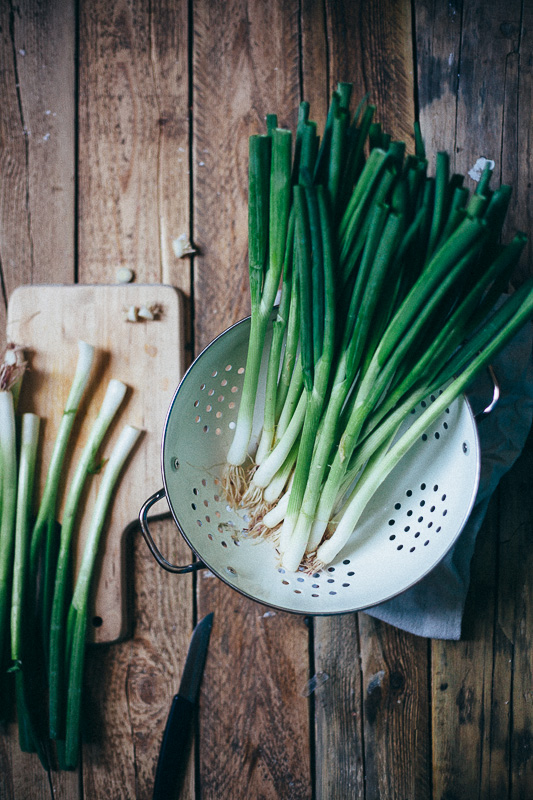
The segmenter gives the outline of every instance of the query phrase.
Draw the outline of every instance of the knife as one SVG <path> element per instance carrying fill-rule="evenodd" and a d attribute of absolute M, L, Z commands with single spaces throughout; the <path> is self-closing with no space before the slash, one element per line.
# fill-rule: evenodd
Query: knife
<path fill-rule="evenodd" d="M 188 751 L 189 737 L 204 667 L 213 620 L 213 613 L 209 613 L 197 624 L 193 631 L 178 692 L 173 698 L 162 740 L 155 777 L 153 800 L 169 800 L 175 796 L 179 780 L 183 777 L 188 761 Z"/>

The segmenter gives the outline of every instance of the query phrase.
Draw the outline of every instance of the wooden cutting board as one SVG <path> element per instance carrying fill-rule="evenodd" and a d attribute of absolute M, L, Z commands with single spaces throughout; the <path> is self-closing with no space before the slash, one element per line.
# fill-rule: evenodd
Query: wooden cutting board
<path fill-rule="evenodd" d="M 126 532 L 128 524 L 136 520 L 142 503 L 161 486 L 160 447 L 167 410 L 184 368 L 183 310 L 181 294 L 169 285 L 35 285 L 19 287 L 12 295 L 8 307 L 7 340 L 25 347 L 30 370 L 25 376 L 18 411 L 32 411 L 41 417 L 40 473 L 38 480 L 42 491 L 53 445 L 76 365 L 79 339 L 87 341 L 97 349 L 91 380 L 74 426 L 66 464 L 58 517 L 61 521 L 65 492 L 91 425 L 100 407 L 109 379 L 118 378 L 129 387 L 121 409 L 101 449 L 102 457 L 108 455 L 123 425 L 129 423 L 142 429 L 143 433 L 123 473 L 104 532 L 95 579 L 92 634 L 94 642 L 110 642 L 122 638 L 127 633 Z M 85 532 L 100 481 L 100 475 L 93 475 L 84 495 L 76 558 L 80 558 Z M 160 317 L 152 321 L 130 322 L 125 320 L 125 310 L 142 306 L 160 306 Z M 146 558 L 152 557 L 146 549 Z"/>

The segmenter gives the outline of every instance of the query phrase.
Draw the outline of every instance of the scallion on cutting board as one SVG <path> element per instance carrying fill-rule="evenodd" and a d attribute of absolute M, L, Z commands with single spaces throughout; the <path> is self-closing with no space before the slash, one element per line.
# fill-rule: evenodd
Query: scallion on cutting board
<path fill-rule="evenodd" d="M 102 405 L 89 433 L 86 443 L 75 470 L 67 495 L 62 517 L 59 553 L 55 573 L 54 589 L 50 623 L 49 674 L 49 713 L 50 735 L 53 739 L 61 738 L 64 732 L 64 712 L 65 700 L 62 688 L 65 682 L 65 640 L 69 581 L 72 567 L 72 539 L 78 515 L 81 495 L 88 478 L 94 469 L 99 448 L 125 396 L 127 389 L 125 384 L 115 379 L 110 379 Z"/>
<path fill-rule="evenodd" d="M 95 349 L 92 345 L 80 340 L 78 344 L 78 358 L 75 372 L 55 440 L 49 465 L 45 484 L 32 534 L 30 554 L 30 585 L 35 588 L 37 584 L 37 577 L 39 570 L 41 579 L 39 607 L 43 644 L 48 653 L 50 618 L 54 587 L 54 579 L 59 540 L 57 517 L 58 494 L 64 461 L 77 412 L 90 377 L 94 359 Z"/>
<path fill-rule="evenodd" d="M 241 449 L 239 491 L 228 491 L 228 498 L 235 507 L 246 510 L 255 534 L 273 537 L 284 569 L 317 569 L 331 562 L 357 529 L 357 523 L 368 502 L 387 475 L 445 406 L 467 389 L 474 377 L 533 315 L 533 284 L 528 280 L 495 312 L 495 303 L 506 288 L 527 239 L 520 231 L 507 245 L 500 240 L 511 193 L 510 186 L 491 187 L 492 171 L 486 168 L 475 191 L 468 191 L 462 175 L 451 175 L 448 153 L 437 153 L 435 173 L 431 176 L 419 127 L 415 125 L 415 153 L 407 154 L 405 143 L 393 141 L 373 118 L 376 109 L 363 101 L 350 120 L 350 86 L 340 83 L 332 101 L 320 145 L 316 124 L 309 119 L 309 104 L 301 103 L 291 172 L 290 217 L 285 246 L 285 266 L 280 307 L 285 348 L 279 346 L 280 335 L 274 330 L 275 345 L 268 354 L 259 349 L 253 312 L 258 298 L 258 271 L 251 266 L 252 319 L 249 354 L 254 360 L 253 379 L 256 392 L 260 359 L 269 357 L 263 431 L 258 452 L 247 456 L 250 438 Z M 272 216 L 277 214 L 276 189 L 271 182 L 268 200 L 270 225 L 257 225 L 257 183 L 251 147 L 250 264 L 264 260 L 271 246 Z M 399 439 L 397 434 L 413 407 L 434 391 L 438 396 Z M 244 414 L 251 421 L 254 409 L 248 401 Z M 235 447 L 231 446 L 226 474 L 230 472 Z M 286 221 L 285 184 L 282 223 Z M 265 219 L 266 189 L 262 196 Z"/>
<path fill-rule="evenodd" d="M 22 379 L 26 366 L 22 349 L 12 344 L 5 349 L 0 366 L 0 534 L 0 719 L 4 719 L 7 712 L 8 697 L 6 671 L 9 665 L 10 616 L 13 566 L 15 547 L 15 535 L 17 496 L 17 440 L 15 416 L 15 409 Z"/>
<path fill-rule="evenodd" d="M 0 368 L 0 598 L 1 695 L 3 719 L 10 719 L 14 695 L 21 751 L 36 753 L 47 771 L 56 762 L 60 768 L 72 768 L 76 764 L 82 714 L 81 698 L 88 606 L 96 557 L 118 481 L 125 464 L 142 431 L 127 424 L 118 438 L 100 478 L 100 484 L 93 509 L 81 506 L 82 493 L 88 480 L 103 468 L 105 460 L 97 462 L 98 452 L 126 394 L 127 386 L 116 378 L 110 380 L 100 409 L 87 434 L 87 438 L 67 492 L 62 515 L 58 518 L 64 468 L 72 439 L 73 423 L 92 372 L 95 350 L 92 345 L 79 341 L 77 364 L 54 443 L 50 461 L 44 471 L 46 478 L 35 521 L 34 500 L 36 477 L 41 468 L 38 451 L 41 419 L 33 413 L 25 412 L 18 419 L 15 414 L 22 376 L 26 367 L 22 348 L 9 345 Z M 76 584 L 72 587 L 74 545 L 77 541 L 82 514 L 89 517 L 85 546 Z M 52 755 L 54 738 L 57 759 Z M 31 403 L 31 398 L 24 398 L 24 405 Z"/>
<path fill-rule="evenodd" d="M 72 769 L 77 765 L 79 752 L 82 692 L 90 595 L 95 563 L 100 540 L 115 488 L 125 464 L 141 434 L 141 430 L 127 424 L 121 432 L 112 450 L 102 476 L 86 537 L 83 554 L 67 617 L 65 655 L 67 691 L 65 729 L 65 740 L 58 743 L 61 765 L 67 769 Z"/>

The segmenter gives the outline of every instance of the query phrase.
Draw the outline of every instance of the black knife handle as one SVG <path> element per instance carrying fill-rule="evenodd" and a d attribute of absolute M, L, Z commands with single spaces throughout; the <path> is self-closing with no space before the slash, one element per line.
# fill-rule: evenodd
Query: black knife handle
<path fill-rule="evenodd" d="M 172 702 L 163 736 L 156 772 L 153 796 L 153 800 L 170 800 L 176 796 L 178 782 L 182 778 L 187 766 L 189 750 L 189 742 L 194 708 L 194 704 L 180 695 L 175 695 Z"/>

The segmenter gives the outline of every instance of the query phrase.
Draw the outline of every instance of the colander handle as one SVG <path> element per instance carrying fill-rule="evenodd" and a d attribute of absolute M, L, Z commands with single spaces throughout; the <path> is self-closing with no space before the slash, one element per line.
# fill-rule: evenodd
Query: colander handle
<path fill-rule="evenodd" d="M 172 573 L 183 574 L 199 570 L 205 566 L 200 560 L 184 566 L 175 565 L 170 562 L 164 557 L 155 543 L 148 526 L 148 511 L 154 504 L 166 497 L 165 489 L 161 488 L 145 501 L 139 512 L 139 521 L 143 536 L 152 554 L 159 565 L 164 569 Z"/>

